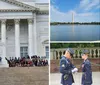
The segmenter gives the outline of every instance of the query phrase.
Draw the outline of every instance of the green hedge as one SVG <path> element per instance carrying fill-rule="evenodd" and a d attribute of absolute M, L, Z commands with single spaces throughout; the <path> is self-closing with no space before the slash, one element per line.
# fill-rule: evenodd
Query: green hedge
<path fill-rule="evenodd" d="M 50 46 L 50 48 L 69 48 L 67 47 L 74 48 L 80 48 L 93 47 L 100 47 L 100 43 L 51 43 Z"/>

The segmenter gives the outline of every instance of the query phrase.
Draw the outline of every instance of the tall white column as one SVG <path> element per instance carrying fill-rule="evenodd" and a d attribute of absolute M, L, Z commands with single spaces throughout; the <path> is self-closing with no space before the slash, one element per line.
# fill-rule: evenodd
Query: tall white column
<path fill-rule="evenodd" d="M 19 24 L 20 20 L 19 19 L 15 19 L 15 57 L 18 57 L 16 58 L 20 57 L 20 25 Z"/>
<path fill-rule="evenodd" d="M 33 41 L 33 20 L 32 19 L 28 19 L 28 54 L 29 56 L 33 56 L 34 55 L 34 51 L 33 48 L 34 50 L 33 46 L 34 42 Z"/>
<path fill-rule="evenodd" d="M 34 26 L 33 31 L 33 35 L 34 45 L 33 43 L 34 47 L 33 45 L 34 49 L 34 54 L 37 55 L 37 36 L 36 23 L 36 13 L 34 13 L 34 17 L 33 28 Z"/>
<path fill-rule="evenodd" d="M 2 59 L 1 64 L 3 65 L 0 65 L 0 67 L 8 67 L 8 64 L 6 60 L 5 59 L 6 56 L 7 58 L 6 53 L 6 20 L 1 20 L 1 42 L 3 43 L 2 50 Z"/>
<path fill-rule="evenodd" d="M 37 55 L 37 37 L 35 36 L 37 36 L 36 32 L 37 34 L 36 29 L 36 14 L 34 13 L 33 17 L 35 18 L 32 19 L 28 19 L 28 37 L 29 35 L 28 40 L 29 38 L 28 42 L 29 46 L 28 47 L 28 52 L 29 56 Z"/>

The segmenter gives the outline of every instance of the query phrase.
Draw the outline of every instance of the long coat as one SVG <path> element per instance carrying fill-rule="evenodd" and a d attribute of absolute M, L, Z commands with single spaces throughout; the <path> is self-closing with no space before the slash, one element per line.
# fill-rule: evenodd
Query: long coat
<path fill-rule="evenodd" d="M 71 61 L 64 56 L 63 55 L 60 61 L 60 73 L 62 73 L 61 82 L 61 84 L 65 85 L 74 83 L 73 74 L 72 76 L 72 71 L 71 70 L 76 67 L 71 63 Z"/>
<path fill-rule="evenodd" d="M 92 75 L 91 64 L 89 60 L 87 58 L 82 64 L 82 70 L 83 74 L 82 75 L 82 79 L 81 83 L 84 85 L 91 85 L 92 83 Z"/>

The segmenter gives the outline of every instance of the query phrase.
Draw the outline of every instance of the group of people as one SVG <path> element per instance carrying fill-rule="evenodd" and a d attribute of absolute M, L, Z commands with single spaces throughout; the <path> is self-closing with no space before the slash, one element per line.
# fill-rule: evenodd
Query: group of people
<path fill-rule="evenodd" d="M 64 85 L 72 85 L 72 83 L 74 83 L 73 73 L 74 73 L 78 72 L 78 68 L 77 68 L 72 64 L 71 59 L 74 53 L 74 50 L 70 48 L 66 49 L 66 51 L 64 55 L 62 57 L 60 61 L 60 72 L 62 75 L 61 80 L 61 84 Z M 82 60 L 83 58 L 83 63 L 81 64 L 82 72 L 82 77 L 81 84 L 79 85 L 91 85 L 92 83 L 92 75 L 91 64 L 89 60 L 88 61 L 89 51 L 87 50 L 83 50 L 82 55 L 81 53 Z"/>
<path fill-rule="evenodd" d="M 25 57 L 18 57 L 20 58 L 12 57 L 8 58 L 10 59 L 6 58 L 5 58 L 7 61 L 9 65 L 9 67 L 26 67 L 39 66 L 47 66 L 48 64 L 48 60 L 44 59 L 46 58 L 41 58 L 35 55 L 36 56 L 31 56 L 31 59 L 29 56 Z"/>

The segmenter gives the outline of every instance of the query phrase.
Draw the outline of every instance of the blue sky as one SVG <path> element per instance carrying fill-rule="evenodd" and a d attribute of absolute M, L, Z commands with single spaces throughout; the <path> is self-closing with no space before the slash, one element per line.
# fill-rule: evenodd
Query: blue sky
<path fill-rule="evenodd" d="M 57 22 L 55 21 L 62 22 L 71 22 L 72 20 L 72 12 L 74 15 L 74 21 L 77 22 L 89 22 L 98 21 L 96 22 L 100 21 L 100 1 L 98 0 L 51 0 L 50 3 L 50 18 L 51 22 Z"/>

